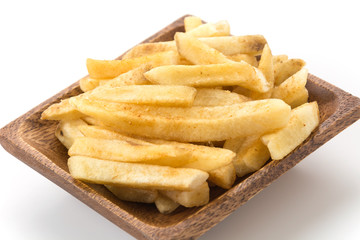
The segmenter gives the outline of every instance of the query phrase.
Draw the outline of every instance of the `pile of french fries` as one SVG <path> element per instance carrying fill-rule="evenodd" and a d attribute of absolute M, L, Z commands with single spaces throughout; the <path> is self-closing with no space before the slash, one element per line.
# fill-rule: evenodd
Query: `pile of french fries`
<path fill-rule="evenodd" d="M 258 170 L 270 159 L 281 160 L 304 141 L 319 124 L 319 110 L 316 102 L 308 103 L 308 92 L 305 86 L 309 74 L 302 59 L 290 59 L 285 55 L 273 56 L 265 38 L 261 35 L 231 36 L 228 22 L 203 23 L 199 17 L 191 16 L 184 19 L 185 32 L 176 32 L 173 41 L 140 44 L 126 53 L 121 60 L 87 60 L 88 76 L 80 80 L 80 86 L 84 93 L 61 101 L 48 107 L 42 114 L 42 119 L 59 121 L 55 135 L 68 150 L 69 157 L 68 162 L 69 171 L 74 178 L 92 183 L 102 184 L 121 200 L 148 203 L 154 203 L 161 213 L 171 213 L 179 206 L 192 207 L 206 205 L 209 201 L 210 184 L 226 189 L 231 188 L 236 179 Z"/>

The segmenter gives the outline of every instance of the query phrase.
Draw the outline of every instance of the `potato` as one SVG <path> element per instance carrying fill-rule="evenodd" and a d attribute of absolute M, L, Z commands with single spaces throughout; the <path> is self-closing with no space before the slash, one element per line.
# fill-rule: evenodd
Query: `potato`
<path fill-rule="evenodd" d="M 245 88 L 260 92 L 266 92 L 270 90 L 270 86 L 261 71 L 247 63 L 243 61 L 241 62 L 232 62 L 220 64 L 196 65 L 171 65 L 154 68 L 144 74 L 145 77 L 151 82 L 164 85 L 182 85 L 198 87 L 234 86 L 233 85 L 241 86 Z"/>
<path fill-rule="evenodd" d="M 213 170 L 209 172 L 209 178 L 208 180 L 218 186 L 225 189 L 230 189 L 234 183 L 236 179 L 236 174 L 235 169 L 233 163 L 231 163 L 229 164 Z"/>
<path fill-rule="evenodd" d="M 272 99 L 246 102 L 239 104 L 235 104 L 228 106 L 179 108 L 171 107 L 157 107 L 106 102 L 94 101 L 80 96 L 71 99 L 71 103 L 81 112 L 87 115 L 98 119 L 105 124 L 121 132 L 152 138 L 159 138 L 184 142 L 198 142 L 217 141 L 255 134 L 263 134 L 281 128 L 287 124 L 290 114 L 290 106 L 278 99 Z"/>
<path fill-rule="evenodd" d="M 59 123 L 55 131 L 55 135 L 64 146 L 69 149 L 73 144 L 76 138 L 84 136 L 78 127 L 83 126 L 87 126 L 86 122 L 80 119 L 75 119 L 77 120 L 64 120 Z"/>
<path fill-rule="evenodd" d="M 226 90 L 217 89 L 205 88 L 199 88 L 201 89 L 197 89 L 197 91 L 193 104 L 193 106 L 222 106 L 235 104 L 245 102 L 250 100 L 246 97 Z"/>
<path fill-rule="evenodd" d="M 272 160 L 279 160 L 283 158 L 296 148 L 299 145 L 304 141 L 319 124 L 319 111 L 317 102 L 312 102 L 310 103 L 306 103 L 292 110 L 290 119 L 287 125 L 283 128 L 273 133 L 265 135 L 261 137 L 262 142 L 268 147 Z"/>
<path fill-rule="evenodd" d="M 105 185 L 106 188 L 111 192 L 118 198 L 121 200 L 126 201 L 136 202 L 145 203 L 154 203 L 155 201 L 158 197 L 158 191 L 156 190 L 147 189 L 133 188 L 125 187 L 110 185 Z"/>
<path fill-rule="evenodd" d="M 220 21 L 216 23 L 210 23 L 202 24 L 195 28 L 187 32 L 188 35 L 194 37 L 198 38 L 199 37 L 206 37 L 225 36 L 229 36 L 230 34 L 230 26 L 228 22 L 226 21 Z"/>
<path fill-rule="evenodd" d="M 85 116 L 85 115 L 80 112 L 70 104 L 70 98 L 61 100 L 61 102 L 50 105 L 49 107 L 42 112 L 41 117 L 42 120 L 75 120 Z"/>
<path fill-rule="evenodd" d="M 299 59 L 291 59 L 284 61 L 281 63 L 274 65 L 274 70 L 275 86 L 277 86 L 279 85 L 288 78 L 297 72 L 304 67 L 306 63 L 303 60 Z"/>
<path fill-rule="evenodd" d="M 194 16 L 189 16 L 184 18 L 184 24 L 185 32 L 188 32 L 194 29 L 203 24 L 201 18 Z"/>
<path fill-rule="evenodd" d="M 68 165 L 70 173 L 73 178 L 92 183 L 112 185 L 135 188 L 148 189 L 173 190 L 190 191 L 196 189 L 206 182 L 208 175 L 207 173 L 199 170 L 187 168 L 174 168 L 170 167 L 135 163 L 127 163 L 104 160 L 81 156 L 73 156 L 68 159 Z"/>
<path fill-rule="evenodd" d="M 123 59 L 127 59 L 141 57 L 161 52 L 170 51 L 177 51 L 175 41 L 167 41 L 163 42 L 145 43 L 143 43 L 138 45 L 134 47 L 127 52 L 126 52 L 122 58 Z"/>
<path fill-rule="evenodd" d="M 175 210 L 181 205 L 177 203 L 162 194 L 158 194 L 158 196 L 155 201 L 155 204 L 160 213 L 165 214 L 169 214 L 173 212 Z"/>

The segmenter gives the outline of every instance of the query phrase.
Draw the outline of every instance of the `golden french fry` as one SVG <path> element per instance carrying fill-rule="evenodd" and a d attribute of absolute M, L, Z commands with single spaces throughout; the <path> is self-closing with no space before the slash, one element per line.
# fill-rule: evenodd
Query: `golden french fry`
<path fill-rule="evenodd" d="M 236 137 L 238 138 L 227 139 L 224 143 L 223 148 L 228 149 L 236 153 L 240 148 L 241 146 L 244 142 L 246 138 L 247 137 Z M 81 130 L 83 127 L 80 128 L 80 129 Z M 85 127 L 87 127 L 86 125 Z"/>
<path fill-rule="evenodd" d="M 232 86 L 235 85 L 241 86 L 245 88 L 260 92 L 266 92 L 270 90 L 270 86 L 261 71 L 247 63 L 243 61 L 241 62 L 231 62 L 219 64 L 197 65 L 176 65 L 162 66 L 154 68 L 144 74 L 147 79 L 153 83 L 165 85 L 184 85 L 198 87 Z"/>
<path fill-rule="evenodd" d="M 273 88 L 274 84 L 274 76 L 273 57 L 271 51 L 268 45 L 269 44 L 265 44 L 259 63 L 258 69 L 263 73 L 270 86 L 270 88 Z"/>
<path fill-rule="evenodd" d="M 223 54 L 215 49 L 210 47 L 198 39 L 186 33 L 177 32 L 174 37 L 176 42 L 177 49 L 180 55 L 184 57 L 191 62 L 195 64 L 208 64 L 223 63 L 234 62 L 229 59 Z"/>
<path fill-rule="evenodd" d="M 159 107 L 96 101 L 79 96 L 71 99 L 71 103 L 81 112 L 87 115 L 98 119 L 105 124 L 121 132 L 152 138 L 159 138 L 184 142 L 196 142 L 219 141 L 227 139 L 256 134 L 260 135 L 283 127 L 287 124 L 290 114 L 290 106 L 278 99 L 271 99 L 245 102 L 240 104 L 235 104 L 227 106 L 178 108 L 172 107 Z"/>
<path fill-rule="evenodd" d="M 254 56 L 261 54 L 265 44 L 267 43 L 266 39 L 261 35 L 245 35 L 243 36 L 225 36 L 221 37 L 203 38 L 199 38 L 199 40 L 211 47 L 221 52 L 226 55 L 245 54 L 249 54 Z"/>
<path fill-rule="evenodd" d="M 307 89 L 306 91 L 305 87 L 307 80 L 308 74 L 308 70 L 305 68 L 303 68 L 297 72 L 284 81 L 278 86 L 273 89 L 271 97 L 281 99 L 293 107 L 295 107 L 299 104 L 304 103 L 307 101 Z M 302 101 L 306 100 L 305 102 Z"/>
<path fill-rule="evenodd" d="M 204 171 L 209 172 L 214 169 L 216 169 L 229 164 L 235 156 L 235 153 L 232 152 L 225 149 L 205 146 L 197 145 L 186 143 L 182 143 L 157 139 L 146 139 L 146 141 L 121 134 L 102 127 L 94 126 L 80 126 L 79 128 L 84 136 L 89 137 L 95 137 L 99 138 L 120 140 L 132 142 L 135 144 L 142 145 L 162 144 L 169 145 L 183 149 L 185 149 L 191 153 L 187 163 L 181 167 L 198 169 Z"/>
<path fill-rule="evenodd" d="M 156 145 L 152 144 L 140 145 L 137 142 L 121 140 L 114 140 L 86 137 L 80 137 L 75 139 L 75 140 L 67 153 L 71 156 L 86 156 L 101 159 L 124 162 L 136 162 L 140 163 L 153 164 L 176 167 L 182 166 L 192 160 L 190 157 L 191 153 L 186 149 L 171 145 Z"/>
<path fill-rule="evenodd" d="M 273 56 L 273 60 L 274 68 L 276 67 L 274 66 L 279 66 L 279 64 L 284 64 L 282 63 L 288 60 L 288 56 L 286 55 L 275 55 Z"/>
<path fill-rule="evenodd" d="M 213 170 L 209 172 L 209 178 L 208 180 L 218 186 L 225 189 L 230 189 L 234 183 L 236 179 L 236 175 L 235 170 L 233 163 L 231 163 L 229 164 Z"/>
<path fill-rule="evenodd" d="M 304 67 L 306 63 L 303 60 L 299 59 L 290 59 L 285 61 L 284 61 L 275 65 L 274 66 L 274 70 L 275 86 L 277 86 Z"/>
<path fill-rule="evenodd" d="M 151 84 L 144 76 L 143 74 L 147 71 L 151 69 L 153 67 L 149 64 L 143 64 L 138 67 L 133 69 L 114 78 L 109 80 L 100 80 L 100 86 L 115 87 L 125 86 L 130 85 L 144 85 Z"/>
<path fill-rule="evenodd" d="M 148 189 L 173 190 L 190 191 L 198 188 L 205 182 L 208 177 L 206 172 L 194 169 L 186 168 L 175 168 L 169 167 L 135 163 L 126 163 L 106 160 L 102 160 L 83 156 L 73 156 L 68 159 L 69 171 L 73 178 L 92 183 L 112 185 L 136 188 Z"/>
<path fill-rule="evenodd" d="M 176 52 L 172 51 L 167 51 L 165 52 L 161 52 L 141 57 L 121 60 L 97 60 L 88 58 L 86 63 L 89 74 L 90 77 L 96 79 L 109 79 L 114 78 L 139 66 L 143 64 L 148 63 L 152 65 L 153 67 L 158 66 L 173 64 L 177 64 L 179 56 Z"/>
<path fill-rule="evenodd" d="M 185 32 L 189 35 L 197 38 L 202 37 L 208 37 L 225 36 L 229 36 L 230 34 L 230 26 L 228 22 L 224 20 L 216 23 L 210 23 L 202 24 L 192 30 Z"/>
<path fill-rule="evenodd" d="M 129 86 L 113 87 L 109 87 L 101 86 L 88 93 L 87 96 L 90 98 L 113 102 L 125 103 L 129 103 L 149 105 L 166 106 L 183 107 L 187 107 L 192 106 L 197 92 L 195 88 L 191 87 L 178 85 L 179 86 L 151 85 L 131 85 Z"/>
<path fill-rule="evenodd" d="M 171 213 L 179 207 L 180 205 L 169 198 L 165 196 L 162 194 L 158 194 L 158 196 L 155 201 L 155 204 L 160 213 L 165 214 L 169 214 Z"/>
<path fill-rule="evenodd" d="M 170 51 L 177 51 L 175 41 L 167 41 L 163 42 L 145 43 L 143 43 L 138 45 L 134 47 L 127 52 L 126 52 L 122 58 L 123 59 L 127 59 L 141 57 L 161 52 Z"/>
<path fill-rule="evenodd" d="M 87 126 L 87 123 L 80 119 L 75 119 L 77 120 L 64 120 L 59 123 L 55 131 L 55 135 L 64 146 L 69 149 L 73 144 L 76 138 L 84 136 L 80 130 L 79 128 L 82 126 Z"/>
<path fill-rule="evenodd" d="M 194 189 L 189 191 L 167 190 L 160 191 L 160 193 L 164 195 L 180 205 L 187 207 L 192 207 L 201 206 L 207 204 L 209 201 L 209 192 L 210 190 L 207 182 L 204 182 L 203 184 L 198 187 Z"/>
<path fill-rule="evenodd" d="M 89 77 L 91 76 L 87 76 L 79 80 L 80 89 L 84 92 L 86 92 L 94 89 L 100 85 L 101 80 L 100 79 L 96 79 Z"/>
<path fill-rule="evenodd" d="M 235 168 L 236 174 L 239 178 L 251 172 L 253 172 L 261 168 L 270 158 L 270 154 L 266 146 L 262 142 L 258 136 L 251 136 L 244 139 L 244 140 L 238 149 L 233 164 Z"/>
<path fill-rule="evenodd" d="M 245 102 L 250 100 L 246 97 L 226 90 L 217 89 L 205 88 L 199 88 L 201 89 L 197 89 L 197 91 L 193 104 L 193 106 L 219 106 L 230 105 Z"/>
<path fill-rule="evenodd" d="M 290 119 L 287 125 L 283 128 L 273 133 L 265 135 L 261 137 L 262 142 L 268 147 L 272 160 L 279 160 L 283 158 L 296 148 L 299 145 L 304 141 L 319 124 L 319 111 L 317 102 L 312 102 L 310 103 L 306 103 L 296 108 L 292 109 Z"/>
<path fill-rule="evenodd" d="M 155 201 L 158 197 L 158 191 L 156 190 L 146 189 L 134 188 L 118 186 L 110 185 L 103 185 L 118 198 L 121 200 L 126 201 L 136 202 L 145 203 L 154 203 Z"/>
<path fill-rule="evenodd" d="M 41 119 L 46 120 L 73 120 L 78 119 L 85 116 L 85 115 L 80 112 L 70 104 L 69 99 L 62 99 L 61 102 L 50 105 L 47 109 L 43 111 L 41 115 Z"/>
<path fill-rule="evenodd" d="M 184 24 L 185 32 L 188 32 L 193 29 L 203 24 L 201 18 L 194 16 L 189 16 L 184 18 Z"/>
<path fill-rule="evenodd" d="M 258 67 L 258 62 L 255 56 L 247 54 L 239 53 L 240 54 L 231 55 L 227 56 L 230 60 L 238 62 L 244 61 L 249 64 L 255 67 Z"/>

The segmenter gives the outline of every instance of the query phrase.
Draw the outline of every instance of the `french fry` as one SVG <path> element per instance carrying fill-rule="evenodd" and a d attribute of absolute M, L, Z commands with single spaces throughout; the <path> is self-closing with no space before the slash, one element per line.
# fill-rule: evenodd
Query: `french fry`
<path fill-rule="evenodd" d="M 236 175 L 235 170 L 233 163 L 231 163 L 229 164 L 213 170 L 209 172 L 209 178 L 208 180 L 218 186 L 225 189 L 230 189 L 234 183 L 236 179 Z"/>
<path fill-rule="evenodd" d="M 224 144 L 223 147 L 224 149 L 228 149 L 236 153 L 237 152 L 238 152 L 241 146 L 244 142 L 246 138 L 247 137 L 239 137 L 237 138 L 227 139 Z M 83 127 L 80 128 L 80 129 L 81 130 Z"/>
<path fill-rule="evenodd" d="M 79 128 L 82 126 L 87 126 L 87 125 L 84 121 L 80 119 L 75 119 L 77 120 L 64 120 L 59 123 L 55 131 L 55 135 L 64 146 L 69 149 L 73 144 L 76 138 L 84 136 L 80 130 Z"/>
<path fill-rule="evenodd" d="M 120 60 L 97 60 L 88 58 L 86 63 L 89 74 L 90 77 L 96 79 L 109 79 L 114 78 L 139 66 L 146 63 L 150 63 L 153 67 L 157 66 L 173 64 L 177 64 L 179 56 L 176 52 L 172 51 L 167 51 L 165 52 L 161 52 L 150 55 L 142 57 Z"/>
<path fill-rule="evenodd" d="M 81 112 L 87 115 L 98 119 L 105 124 L 121 132 L 152 138 L 159 138 L 184 142 L 198 142 L 217 141 L 255 134 L 263 134 L 283 127 L 287 124 L 290 114 L 290 106 L 278 99 L 272 99 L 246 102 L 239 104 L 235 104 L 228 106 L 179 108 L 169 107 L 158 107 L 95 101 L 80 96 L 71 99 L 71 103 Z"/>
<path fill-rule="evenodd" d="M 235 85 L 241 86 L 245 88 L 260 92 L 266 92 L 270 90 L 270 86 L 261 71 L 247 63 L 243 61 L 241 62 L 231 62 L 219 64 L 197 65 L 176 65 L 162 66 L 154 68 L 144 74 L 147 79 L 153 83 L 165 85 L 182 85 L 198 87 L 232 86 Z"/>
<path fill-rule="evenodd" d="M 307 102 L 308 93 L 305 87 L 307 80 L 308 74 L 308 70 L 305 68 L 303 68 L 297 72 L 284 81 L 278 86 L 273 89 L 272 94 L 272 98 L 276 98 L 281 99 L 293 107 L 293 108 L 298 106 L 306 102 Z"/>
<path fill-rule="evenodd" d="M 177 32 L 175 35 L 175 38 L 177 49 L 180 55 L 184 57 L 188 60 L 194 64 L 208 64 L 223 63 L 234 62 L 229 59 L 223 54 L 215 49 L 210 47 L 206 44 L 194 37 L 186 33 Z"/>
<path fill-rule="evenodd" d="M 265 43 L 259 63 L 258 69 L 263 73 L 270 86 L 270 88 L 273 88 L 274 84 L 274 76 L 273 57 L 271 51 L 267 43 L 266 45 Z"/>
<path fill-rule="evenodd" d="M 290 119 L 287 125 L 283 128 L 273 133 L 265 135 L 261 137 L 262 142 L 268 147 L 272 160 L 279 160 L 283 158 L 287 155 L 303 142 L 319 124 L 319 111 L 317 102 L 312 102 L 310 103 L 306 103 L 296 108 L 292 109 Z"/>
<path fill-rule="evenodd" d="M 303 60 L 299 59 L 290 59 L 285 61 L 284 61 L 275 65 L 274 66 L 274 70 L 275 86 L 277 86 L 304 67 L 306 63 Z"/>
<path fill-rule="evenodd" d="M 226 90 L 217 89 L 205 88 L 199 88 L 201 89 L 197 89 L 197 91 L 193 104 L 193 106 L 219 106 L 230 105 L 245 102 L 250 100 L 246 97 Z"/>
<path fill-rule="evenodd" d="M 138 45 L 134 47 L 127 52 L 126 52 L 122 58 L 123 59 L 127 59 L 141 57 L 161 52 L 170 51 L 177 51 L 175 41 L 167 41 L 163 42 L 145 43 L 143 43 Z"/>
<path fill-rule="evenodd" d="M 109 80 L 101 80 L 100 82 L 100 86 L 115 87 L 125 86 L 130 85 L 144 85 L 151 84 L 144 76 L 143 74 L 147 71 L 151 69 L 153 67 L 149 64 L 143 64 L 138 67 L 133 69 L 114 78 Z"/>
<path fill-rule="evenodd" d="M 169 214 L 173 212 L 175 210 L 181 205 L 177 203 L 162 194 L 158 194 L 158 196 L 155 201 L 155 204 L 160 213 L 165 214 Z"/>
<path fill-rule="evenodd" d="M 204 171 L 209 172 L 214 169 L 227 165 L 232 162 L 233 158 L 235 157 L 235 153 L 232 152 L 225 149 L 192 144 L 188 143 L 182 143 L 157 139 L 147 139 L 143 140 L 124 135 L 110 130 L 102 127 L 94 126 L 80 126 L 79 128 L 83 135 L 87 137 L 95 137 L 107 139 L 113 139 L 118 140 L 129 141 L 141 145 L 153 145 L 151 144 L 163 145 L 161 144 L 170 145 L 183 149 L 187 149 L 191 154 L 186 164 L 180 167 L 199 169 Z"/>
<path fill-rule="evenodd" d="M 201 206 L 207 204 L 209 201 L 209 192 L 210 190 L 207 182 L 204 182 L 203 184 L 196 188 L 192 190 L 188 191 L 166 190 L 160 191 L 160 193 L 164 195 L 180 205 L 187 207 L 192 207 Z"/>
<path fill-rule="evenodd" d="M 228 22 L 223 20 L 216 23 L 210 23 L 202 24 L 195 28 L 191 30 L 186 32 L 189 36 L 196 37 L 196 38 L 203 37 L 208 37 L 225 36 L 229 36 L 230 34 L 230 26 Z"/>
<path fill-rule="evenodd" d="M 274 68 L 277 67 L 284 62 L 288 60 L 288 56 L 286 55 L 275 55 L 274 54 L 273 59 Z"/>
<path fill-rule="evenodd" d="M 100 85 L 101 80 L 100 79 L 96 79 L 89 77 L 91 76 L 86 76 L 79 80 L 80 89 L 84 92 L 90 91 L 94 89 Z"/>
<path fill-rule="evenodd" d="M 126 201 L 136 202 L 145 203 L 154 203 L 155 201 L 158 197 L 158 191 L 156 190 L 147 189 L 133 188 L 125 187 L 110 185 L 103 185 L 118 198 L 121 200 Z"/>
<path fill-rule="evenodd" d="M 136 142 L 130 141 L 114 140 L 85 137 L 80 137 L 75 139 L 75 140 L 68 152 L 69 156 L 84 156 L 108 160 L 124 162 L 128 162 L 152 164 L 176 167 L 183 165 L 191 161 L 190 157 L 191 153 L 186 149 L 171 145 L 156 145 L 152 144 L 140 145 Z"/>
<path fill-rule="evenodd" d="M 227 56 L 230 60 L 238 62 L 244 61 L 249 64 L 255 67 L 258 67 L 258 62 L 255 56 L 247 54 L 239 53 L 240 54 L 229 55 Z"/>
<path fill-rule="evenodd" d="M 245 35 L 243 36 L 228 36 L 208 38 L 199 38 L 200 41 L 217 50 L 221 52 L 226 55 L 245 54 L 249 54 L 254 56 L 261 54 L 264 47 L 267 42 L 263 35 Z"/>
<path fill-rule="evenodd" d="M 64 99 L 57 103 L 51 105 L 46 109 L 42 112 L 41 117 L 42 120 L 75 120 L 85 116 L 84 115 L 71 105 L 70 102 L 69 97 L 68 99 Z"/>
<path fill-rule="evenodd" d="M 68 165 L 71 176 L 76 179 L 92 183 L 103 184 L 146 189 L 172 190 L 189 191 L 196 189 L 204 183 L 209 176 L 206 172 L 194 169 L 186 168 L 174 168 L 165 166 L 161 166 L 133 163 L 126 163 L 92 158 L 81 156 L 73 156 L 68 159 Z"/>
<path fill-rule="evenodd" d="M 201 18 L 200 18 L 196 16 L 189 16 L 184 18 L 184 24 L 185 32 L 188 32 L 193 29 L 203 24 Z"/>
<path fill-rule="evenodd" d="M 191 87 L 178 85 L 179 86 L 151 85 L 129 85 L 131 86 L 112 87 L 108 87 L 102 86 L 97 88 L 90 92 L 87 96 L 90 98 L 113 102 L 124 103 L 129 103 L 149 105 L 163 106 L 186 107 L 192 106 L 197 92 L 195 88 Z"/>

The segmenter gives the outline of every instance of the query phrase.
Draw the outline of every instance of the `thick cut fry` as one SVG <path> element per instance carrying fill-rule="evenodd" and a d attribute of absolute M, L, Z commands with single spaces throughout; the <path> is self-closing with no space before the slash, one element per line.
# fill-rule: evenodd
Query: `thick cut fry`
<path fill-rule="evenodd" d="M 188 107 L 192 105 L 194 101 L 196 93 L 197 92 L 195 88 L 186 86 L 175 86 L 153 85 L 131 85 L 133 86 L 110 87 L 106 87 L 102 86 L 95 89 L 88 94 L 88 97 L 96 99 L 108 101 L 112 102 L 127 103 L 141 104 L 148 105 L 167 106 L 184 107 Z"/>
<path fill-rule="evenodd" d="M 162 194 L 158 194 L 158 196 L 155 201 L 155 204 L 160 213 L 165 214 L 169 214 L 173 212 L 174 210 L 180 206 L 181 205 L 177 203 Z"/>
<path fill-rule="evenodd" d="M 127 187 L 147 189 L 173 190 L 190 191 L 196 189 L 204 183 L 209 176 L 206 172 L 194 169 L 184 168 L 175 168 L 164 166 L 160 166 L 144 164 L 118 162 L 98 159 L 81 156 L 73 156 L 68 159 L 68 164 L 70 173 L 74 178 L 88 182 L 100 184 L 114 185 Z"/>
<path fill-rule="evenodd" d="M 149 139 L 143 140 L 127 136 L 110 130 L 102 127 L 94 126 L 80 126 L 79 128 L 82 133 L 87 137 L 94 137 L 108 139 L 112 139 L 132 142 L 136 144 L 143 145 L 159 144 L 172 145 L 175 147 L 178 147 L 182 149 L 187 149 L 191 154 L 188 159 L 188 163 L 180 167 L 199 169 L 204 171 L 209 172 L 214 169 L 216 169 L 231 163 L 233 158 L 235 157 L 235 153 L 232 152 L 225 149 L 219 148 L 210 147 L 186 143 L 182 143 L 157 139 Z"/>
<path fill-rule="evenodd" d="M 193 106 L 222 106 L 235 104 L 245 102 L 249 100 L 247 97 L 225 90 L 218 89 L 204 88 L 200 88 L 202 89 L 197 89 L 197 91 L 193 104 Z"/>
<path fill-rule="evenodd" d="M 46 120 L 75 120 L 85 116 L 81 113 L 69 103 L 69 99 L 62 99 L 61 102 L 50 105 L 46 110 L 42 112 L 41 117 L 41 119 Z"/>
<path fill-rule="evenodd" d="M 184 24 L 185 32 L 189 32 L 190 30 L 194 29 L 199 26 L 203 24 L 201 18 L 200 18 L 196 16 L 189 16 L 184 18 Z"/>
<path fill-rule="evenodd" d="M 240 54 L 231 55 L 227 56 L 230 60 L 238 62 L 244 61 L 249 64 L 255 67 L 258 67 L 258 62 L 255 56 L 252 55 L 239 53 Z"/>
<path fill-rule="evenodd" d="M 211 47 L 221 52 L 226 55 L 245 54 L 257 55 L 261 54 L 265 44 L 267 43 L 266 39 L 261 35 L 245 35 L 243 36 L 228 36 L 208 38 L 199 38 L 199 40 Z"/>
<path fill-rule="evenodd" d="M 109 79 L 114 78 L 137 67 L 143 64 L 148 63 L 152 65 L 153 67 L 172 64 L 177 64 L 179 55 L 173 51 L 165 51 L 167 52 L 162 52 L 142 57 L 129 59 L 119 60 L 96 60 L 88 58 L 86 63 L 90 78 L 101 79 Z"/>
<path fill-rule="evenodd" d="M 155 144 L 138 145 L 138 143 L 131 141 L 114 140 L 84 137 L 76 138 L 73 144 L 67 153 L 71 156 L 86 156 L 101 159 L 125 162 L 137 162 L 149 164 L 165 165 L 166 166 L 178 167 L 187 163 L 190 161 L 190 152 L 186 149 L 171 145 L 153 145 Z"/>
<path fill-rule="evenodd" d="M 262 54 L 259 63 L 258 69 L 263 73 L 271 88 L 274 86 L 274 76 L 273 57 L 271 51 L 268 45 L 269 44 L 266 44 L 262 52 Z"/>
<path fill-rule="evenodd" d="M 274 67 L 279 65 L 288 60 L 288 56 L 286 55 L 277 55 L 273 56 L 273 61 Z"/>
<path fill-rule="evenodd" d="M 121 200 L 126 201 L 136 202 L 145 203 L 154 203 L 155 201 L 158 197 L 158 191 L 156 190 L 145 189 L 116 186 L 110 185 L 105 185 L 106 188 L 111 192 L 118 198 Z"/>
<path fill-rule="evenodd" d="M 261 168 L 266 162 L 270 158 L 270 154 L 266 146 L 262 142 L 258 136 L 253 136 L 245 138 L 238 150 L 235 158 L 233 162 L 237 177 L 241 177 L 251 172 L 253 172 Z"/>
<path fill-rule="evenodd" d="M 159 138 L 167 140 L 172 140 L 184 142 L 196 142 L 219 141 L 227 139 L 256 134 L 263 134 L 283 127 L 287 124 L 290 114 L 290 106 L 278 99 L 272 99 L 246 102 L 227 106 L 177 108 L 171 107 L 158 107 L 95 101 L 79 96 L 71 99 L 71 102 L 77 109 L 85 114 L 98 119 L 105 124 L 121 132 L 152 138 Z"/>
<path fill-rule="evenodd" d="M 151 84 L 144 76 L 143 74 L 147 71 L 151 69 L 153 67 L 149 64 L 144 64 L 140 66 L 120 75 L 112 79 L 108 80 L 101 80 L 100 83 L 101 86 L 116 87 L 131 85 L 142 85 Z"/>
<path fill-rule="evenodd" d="M 208 37 L 225 36 L 229 36 L 230 34 L 230 26 L 228 22 L 224 20 L 216 23 L 210 23 L 202 24 L 195 28 L 187 32 L 188 35 L 198 38 L 199 37 Z"/>
<path fill-rule="evenodd" d="M 84 92 L 86 92 L 94 89 L 100 85 L 101 79 L 96 79 L 89 77 L 91 76 L 87 76 L 79 80 L 80 89 Z"/>
<path fill-rule="evenodd" d="M 218 186 L 225 189 L 230 189 L 234 183 L 236 179 L 236 175 L 234 165 L 231 163 L 227 165 L 213 170 L 209 172 L 209 178 L 208 180 Z"/>
<path fill-rule="evenodd" d="M 81 125 L 82 126 L 87 126 L 86 122 L 80 119 L 75 119 L 77 120 L 64 120 L 59 123 L 55 131 L 55 135 L 64 146 L 69 149 L 72 145 L 74 142 L 76 138 L 84 136 L 80 130 Z"/>
<path fill-rule="evenodd" d="M 228 149 L 236 153 L 237 152 L 238 152 L 241 146 L 244 142 L 246 139 L 246 137 L 237 137 L 239 138 L 227 139 L 225 142 L 223 146 L 223 148 Z M 81 132 L 83 128 L 84 127 L 80 127 Z M 85 127 L 87 127 L 86 125 Z"/>
<path fill-rule="evenodd" d="M 204 182 L 202 185 L 197 188 L 190 191 L 184 191 L 170 190 L 160 191 L 161 193 L 169 198 L 183 206 L 188 207 L 192 207 L 201 206 L 207 204 L 209 201 L 209 187 L 207 182 Z"/>
<path fill-rule="evenodd" d="M 198 87 L 231 86 L 236 85 L 259 92 L 266 92 L 270 90 L 270 85 L 265 78 L 261 71 L 247 63 L 243 61 L 241 62 L 232 62 L 220 64 L 198 65 L 171 65 L 154 68 L 144 74 L 148 80 L 154 83 L 166 85 L 184 85 Z"/>
<path fill-rule="evenodd" d="M 191 62 L 195 64 L 208 64 L 223 63 L 234 62 L 229 59 L 223 54 L 215 49 L 210 47 L 206 44 L 194 37 L 186 33 L 177 32 L 175 35 L 175 38 L 177 49 L 180 55 L 184 57 Z"/>
<path fill-rule="evenodd" d="M 127 59 L 141 57 L 161 52 L 168 51 L 177 51 L 175 41 L 167 41 L 163 42 L 145 43 L 143 43 L 138 45 L 134 47 L 127 52 L 126 52 L 122 58 L 123 59 Z"/>
<path fill-rule="evenodd" d="M 304 67 L 306 63 L 303 60 L 299 59 L 290 59 L 280 63 L 274 65 L 274 70 L 275 86 L 277 86 L 279 85 L 288 78 L 297 72 Z"/>
<path fill-rule="evenodd" d="M 306 99 L 307 102 L 307 90 L 305 90 L 305 86 L 307 81 L 308 74 L 308 70 L 306 68 L 302 68 L 301 70 L 289 77 L 289 78 L 273 89 L 272 94 L 272 98 L 276 98 L 281 99 L 293 107 L 295 107 L 300 103 Z"/>
<path fill-rule="evenodd" d="M 309 103 L 306 103 L 292 110 L 290 119 L 287 125 L 283 128 L 273 133 L 262 136 L 261 140 L 268 148 L 270 153 L 273 160 L 279 160 L 283 158 L 292 151 L 305 140 L 318 125 L 319 123 L 319 111 L 317 102 L 313 102 Z"/>

